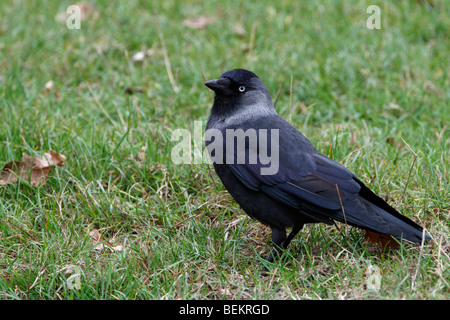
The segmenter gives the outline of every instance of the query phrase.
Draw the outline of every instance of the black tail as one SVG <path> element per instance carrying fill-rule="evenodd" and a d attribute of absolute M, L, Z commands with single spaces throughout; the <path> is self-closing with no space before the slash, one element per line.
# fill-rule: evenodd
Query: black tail
<path fill-rule="evenodd" d="M 369 230 L 390 235 L 400 239 L 404 239 L 413 242 L 418 243 L 422 242 L 423 232 L 423 228 L 408 218 L 402 215 L 367 187 L 358 179 L 354 177 L 354 179 L 361 187 L 359 194 L 362 198 L 368 202 L 370 207 L 387 223 L 379 226 L 367 226 Z M 425 232 L 425 240 L 429 240 L 432 238 Z"/>

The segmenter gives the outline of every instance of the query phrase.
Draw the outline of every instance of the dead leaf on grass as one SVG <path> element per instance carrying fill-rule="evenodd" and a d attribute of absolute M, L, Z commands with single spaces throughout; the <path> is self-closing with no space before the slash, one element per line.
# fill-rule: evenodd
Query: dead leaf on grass
<path fill-rule="evenodd" d="M 137 152 L 135 159 L 137 163 L 139 168 L 141 168 L 143 167 L 143 163 L 145 159 L 145 154 L 147 149 L 147 145 L 144 145 L 139 152 L 138 154 Z"/>
<path fill-rule="evenodd" d="M 366 230 L 364 235 L 366 240 L 373 243 L 377 243 L 381 250 L 384 251 L 389 248 L 394 249 L 398 248 L 399 244 L 393 237 L 386 235 Z"/>
<path fill-rule="evenodd" d="M 200 16 L 195 18 L 186 19 L 183 21 L 183 25 L 189 28 L 194 29 L 201 30 L 199 29 L 204 29 L 206 26 L 215 22 L 215 18 L 212 17 Z"/>
<path fill-rule="evenodd" d="M 63 166 L 66 160 L 65 156 L 56 152 L 52 149 L 49 153 L 45 153 L 43 158 L 36 156 L 32 157 L 24 153 L 23 154 L 24 161 L 13 161 L 6 163 L 1 173 L 0 185 L 13 184 L 18 180 L 21 179 L 29 181 L 32 186 L 45 185 L 49 173 L 52 167 L 56 166 Z"/>
<path fill-rule="evenodd" d="M 114 246 L 108 241 L 101 241 L 101 234 L 99 230 L 97 229 L 92 229 L 89 234 L 93 243 L 96 246 L 92 249 L 95 250 L 100 251 L 104 249 L 104 248 L 108 248 L 113 251 L 122 251 L 124 246 L 120 245 Z"/>

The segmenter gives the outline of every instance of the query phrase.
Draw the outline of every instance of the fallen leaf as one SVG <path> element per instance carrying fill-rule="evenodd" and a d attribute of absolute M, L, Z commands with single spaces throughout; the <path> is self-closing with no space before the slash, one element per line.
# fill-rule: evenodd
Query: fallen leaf
<path fill-rule="evenodd" d="M 109 248 L 110 248 L 114 251 L 121 251 L 123 250 L 123 246 L 122 245 L 118 245 L 116 246 L 109 246 Z M 108 243 L 109 245 L 109 242 Z"/>
<path fill-rule="evenodd" d="M 46 153 L 43 155 L 47 158 L 46 159 L 50 161 L 49 164 L 51 165 L 64 166 L 64 164 L 67 160 L 67 159 L 64 155 L 60 154 L 59 154 L 53 150 L 51 150 L 50 153 Z"/>
<path fill-rule="evenodd" d="M 145 154 L 147 149 L 147 145 L 144 145 L 139 152 L 138 154 L 137 152 L 135 159 L 138 164 L 138 167 L 141 168 L 142 168 L 144 159 L 145 159 Z"/>
<path fill-rule="evenodd" d="M 98 244 L 96 243 L 100 242 L 101 236 L 100 231 L 97 229 L 92 229 L 89 234 L 93 242 L 93 244 Z"/>
<path fill-rule="evenodd" d="M 113 246 L 110 242 L 106 241 L 102 242 L 101 239 L 101 234 L 99 230 L 97 229 L 92 229 L 89 234 L 93 243 L 96 246 L 92 249 L 99 251 L 103 250 L 105 247 L 110 249 L 113 251 L 120 251 L 124 248 L 122 245 Z"/>
<path fill-rule="evenodd" d="M 56 153 L 53 149 L 49 153 L 45 153 L 43 158 L 36 156 L 32 157 L 24 153 L 23 154 L 24 161 L 13 161 L 6 163 L 1 173 L 0 185 L 13 184 L 18 180 L 21 179 L 29 181 L 32 186 L 45 185 L 49 173 L 52 167 L 56 166 L 63 166 L 66 159 L 64 155 Z"/>
<path fill-rule="evenodd" d="M 384 251 L 388 248 L 395 249 L 399 247 L 398 243 L 393 237 L 386 235 L 366 230 L 365 233 L 365 238 L 368 242 L 377 243 L 382 251 Z"/>
<path fill-rule="evenodd" d="M 200 16 L 200 17 L 188 19 L 186 19 L 183 21 L 183 25 L 189 28 L 194 29 L 201 30 L 199 29 L 204 29 L 206 26 L 215 22 L 215 18 L 210 17 Z"/>

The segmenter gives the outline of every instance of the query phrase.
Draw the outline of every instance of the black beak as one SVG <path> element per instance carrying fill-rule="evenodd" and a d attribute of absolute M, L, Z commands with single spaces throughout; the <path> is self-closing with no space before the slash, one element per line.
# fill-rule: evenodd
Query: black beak
<path fill-rule="evenodd" d="M 217 79 L 211 80 L 205 82 L 204 85 L 208 87 L 210 89 L 216 92 L 219 92 L 224 93 L 229 90 L 229 86 L 231 82 L 229 79 L 225 78 L 221 78 Z"/>

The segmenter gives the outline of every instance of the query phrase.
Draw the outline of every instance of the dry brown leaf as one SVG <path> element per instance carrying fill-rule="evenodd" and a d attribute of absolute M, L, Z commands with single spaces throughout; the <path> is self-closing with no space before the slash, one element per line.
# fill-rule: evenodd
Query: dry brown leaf
<path fill-rule="evenodd" d="M 114 251 L 121 251 L 123 250 L 123 246 L 121 245 L 113 246 L 112 247 L 108 241 L 107 243 L 109 244 L 108 248 L 112 249 Z"/>
<path fill-rule="evenodd" d="M 206 26 L 215 22 L 215 18 L 211 17 L 200 16 L 200 17 L 193 18 L 189 19 L 185 19 L 182 24 L 189 28 L 194 29 L 201 30 L 199 29 L 204 29 Z"/>
<path fill-rule="evenodd" d="M 93 242 L 93 244 L 95 244 L 99 243 L 101 239 L 101 235 L 99 230 L 97 229 L 92 229 L 89 234 Z"/>
<path fill-rule="evenodd" d="M 137 153 L 135 159 L 138 164 L 138 167 L 141 168 L 142 168 L 144 159 L 145 159 L 145 154 L 147 149 L 147 145 L 144 145 L 141 149 L 139 153 Z"/>
<path fill-rule="evenodd" d="M 31 157 L 23 152 L 24 161 L 13 161 L 6 163 L 1 173 L 0 185 L 13 184 L 18 180 L 21 179 L 29 181 L 32 186 L 45 185 L 49 173 L 52 167 L 56 166 L 63 166 L 67 158 L 63 155 L 58 153 L 51 149 L 50 153 L 45 153 L 43 159 L 37 156 Z"/>
<path fill-rule="evenodd" d="M 389 248 L 394 249 L 398 248 L 399 246 L 398 242 L 393 238 L 390 236 L 370 231 L 366 230 L 365 233 L 365 238 L 368 242 L 377 243 L 382 251 L 384 251 Z"/>
<path fill-rule="evenodd" d="M 89 234 L 93 243 L 96 246 L 92 249 L 100 251 L 104 249 L 105 247 L 110 249 L 113 251 L 120 251 L 124 248 L 123 247 L 122 245 L 113 246 L 110 242 L 106 241 L 102 242 L 101 239 L 101 234 L 99 230 L 97 229 L 92 229 Z"/>

